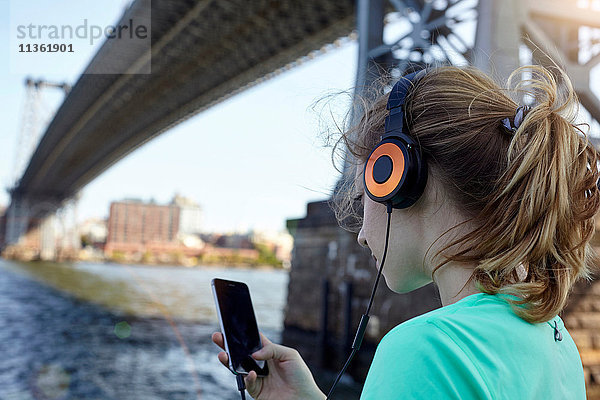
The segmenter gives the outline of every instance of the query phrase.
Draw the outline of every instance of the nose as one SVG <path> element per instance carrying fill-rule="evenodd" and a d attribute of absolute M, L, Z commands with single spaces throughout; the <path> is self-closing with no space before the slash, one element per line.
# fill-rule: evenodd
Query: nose
<path fill-rule="evenodd" d="M 368 246 L 366 238 L 363 227 L 361 227 L 357 239 L 358 244 L 363 247 L 366 248 L 368 248 Z"/>

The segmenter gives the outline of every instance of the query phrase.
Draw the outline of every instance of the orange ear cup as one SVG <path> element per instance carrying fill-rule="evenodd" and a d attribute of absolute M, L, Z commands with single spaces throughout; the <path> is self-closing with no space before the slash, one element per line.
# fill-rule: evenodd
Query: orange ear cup
<path fill-rule="evenodd" d="M 384 143 L 376 148 L 372 153 L 367 161 L 365 169 L 365 183 L 370 193 L 378 197 L 384 197 L 390 194 L 399 184 L 403 176 L 405 169 L 405 159 L 401 149 L 392 143 Z M 373 177 L 373 168 L 376 160 L 385 155 L 391 158 L 393 165 L 392 172 L 389 178 L 384 183 L 377 183 Z"/>

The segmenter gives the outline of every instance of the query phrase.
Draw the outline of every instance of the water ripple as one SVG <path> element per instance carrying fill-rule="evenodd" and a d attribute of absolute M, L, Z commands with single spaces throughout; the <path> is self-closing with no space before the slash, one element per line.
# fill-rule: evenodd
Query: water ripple
<path fill-rule="evenodd" d="M 193 270 L 108 266 L 92 264 L 63 265 L 21 264 L 0 260 L 0 400 L 65 399 L 174 399 L 239 399 L 233 375 L 216 360 L 216 348 L 209 339 L 211 333 L 218 329 L 209 287 L 210 278 L 215 276 L 248 281 L 254 298 L 257 317 L 264 331 L 275 340 L 279 339 L 287 280 L 286 273 L 275 271 Z M 175 323 L 180 338 L 175 333 L 165 314 Z"/>

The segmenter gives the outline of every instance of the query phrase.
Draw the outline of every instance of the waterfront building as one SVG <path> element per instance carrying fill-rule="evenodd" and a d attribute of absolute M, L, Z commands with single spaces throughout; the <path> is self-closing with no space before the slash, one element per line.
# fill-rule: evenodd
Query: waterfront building
<path fill-rule="evenodd" d="M 172 200 L 171 204 L 179 207 L 179 227 L 178 232 L 183 235 L 197 235 L 201 232 L 203 215 L 201 207 L 194 200 L 176 194 Z"/>
<path fill-rule="evenodd" d="M 174 204 L 162 205 L 151 203 L 146 203 L 136 199 L 127 199 L 127 200 L 111 203 L 108 224 L 108 234 L 105 249 L 105 253 L 110 257 L 116 252 L 123 254 L 134 254 L 142 255 L 148 253 L 177 252 L 179 246 L 177 238 L 179 227 L 180 208 Z"/>

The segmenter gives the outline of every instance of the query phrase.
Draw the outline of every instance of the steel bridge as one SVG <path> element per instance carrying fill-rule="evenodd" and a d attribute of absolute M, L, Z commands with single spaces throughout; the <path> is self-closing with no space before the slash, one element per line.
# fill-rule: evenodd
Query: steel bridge
<path fill-rule="evenodd" d="M 105 44 L 74 86 L 44 134 L 23 175 L 12 190 L 12 196 L 58 204 L 70 197 L 114 163 L 146 142 L 193 115 L 261 81 L 279 69 L 349 33 L 354 28 L 354 1 L 263 1 L 153 0 L 151 4 L 151 54 L 142 53 L 130 60 L 126 74 L 89 74 L 99 64 L 109 64 L 115 56 Z M 127 9 L 121 19 L 122 23 L 133 18 L 143 18 L 150 6 L 150 0 L 138 0 Z M 151 74 L 138 73 L 151 58 Z"/>

